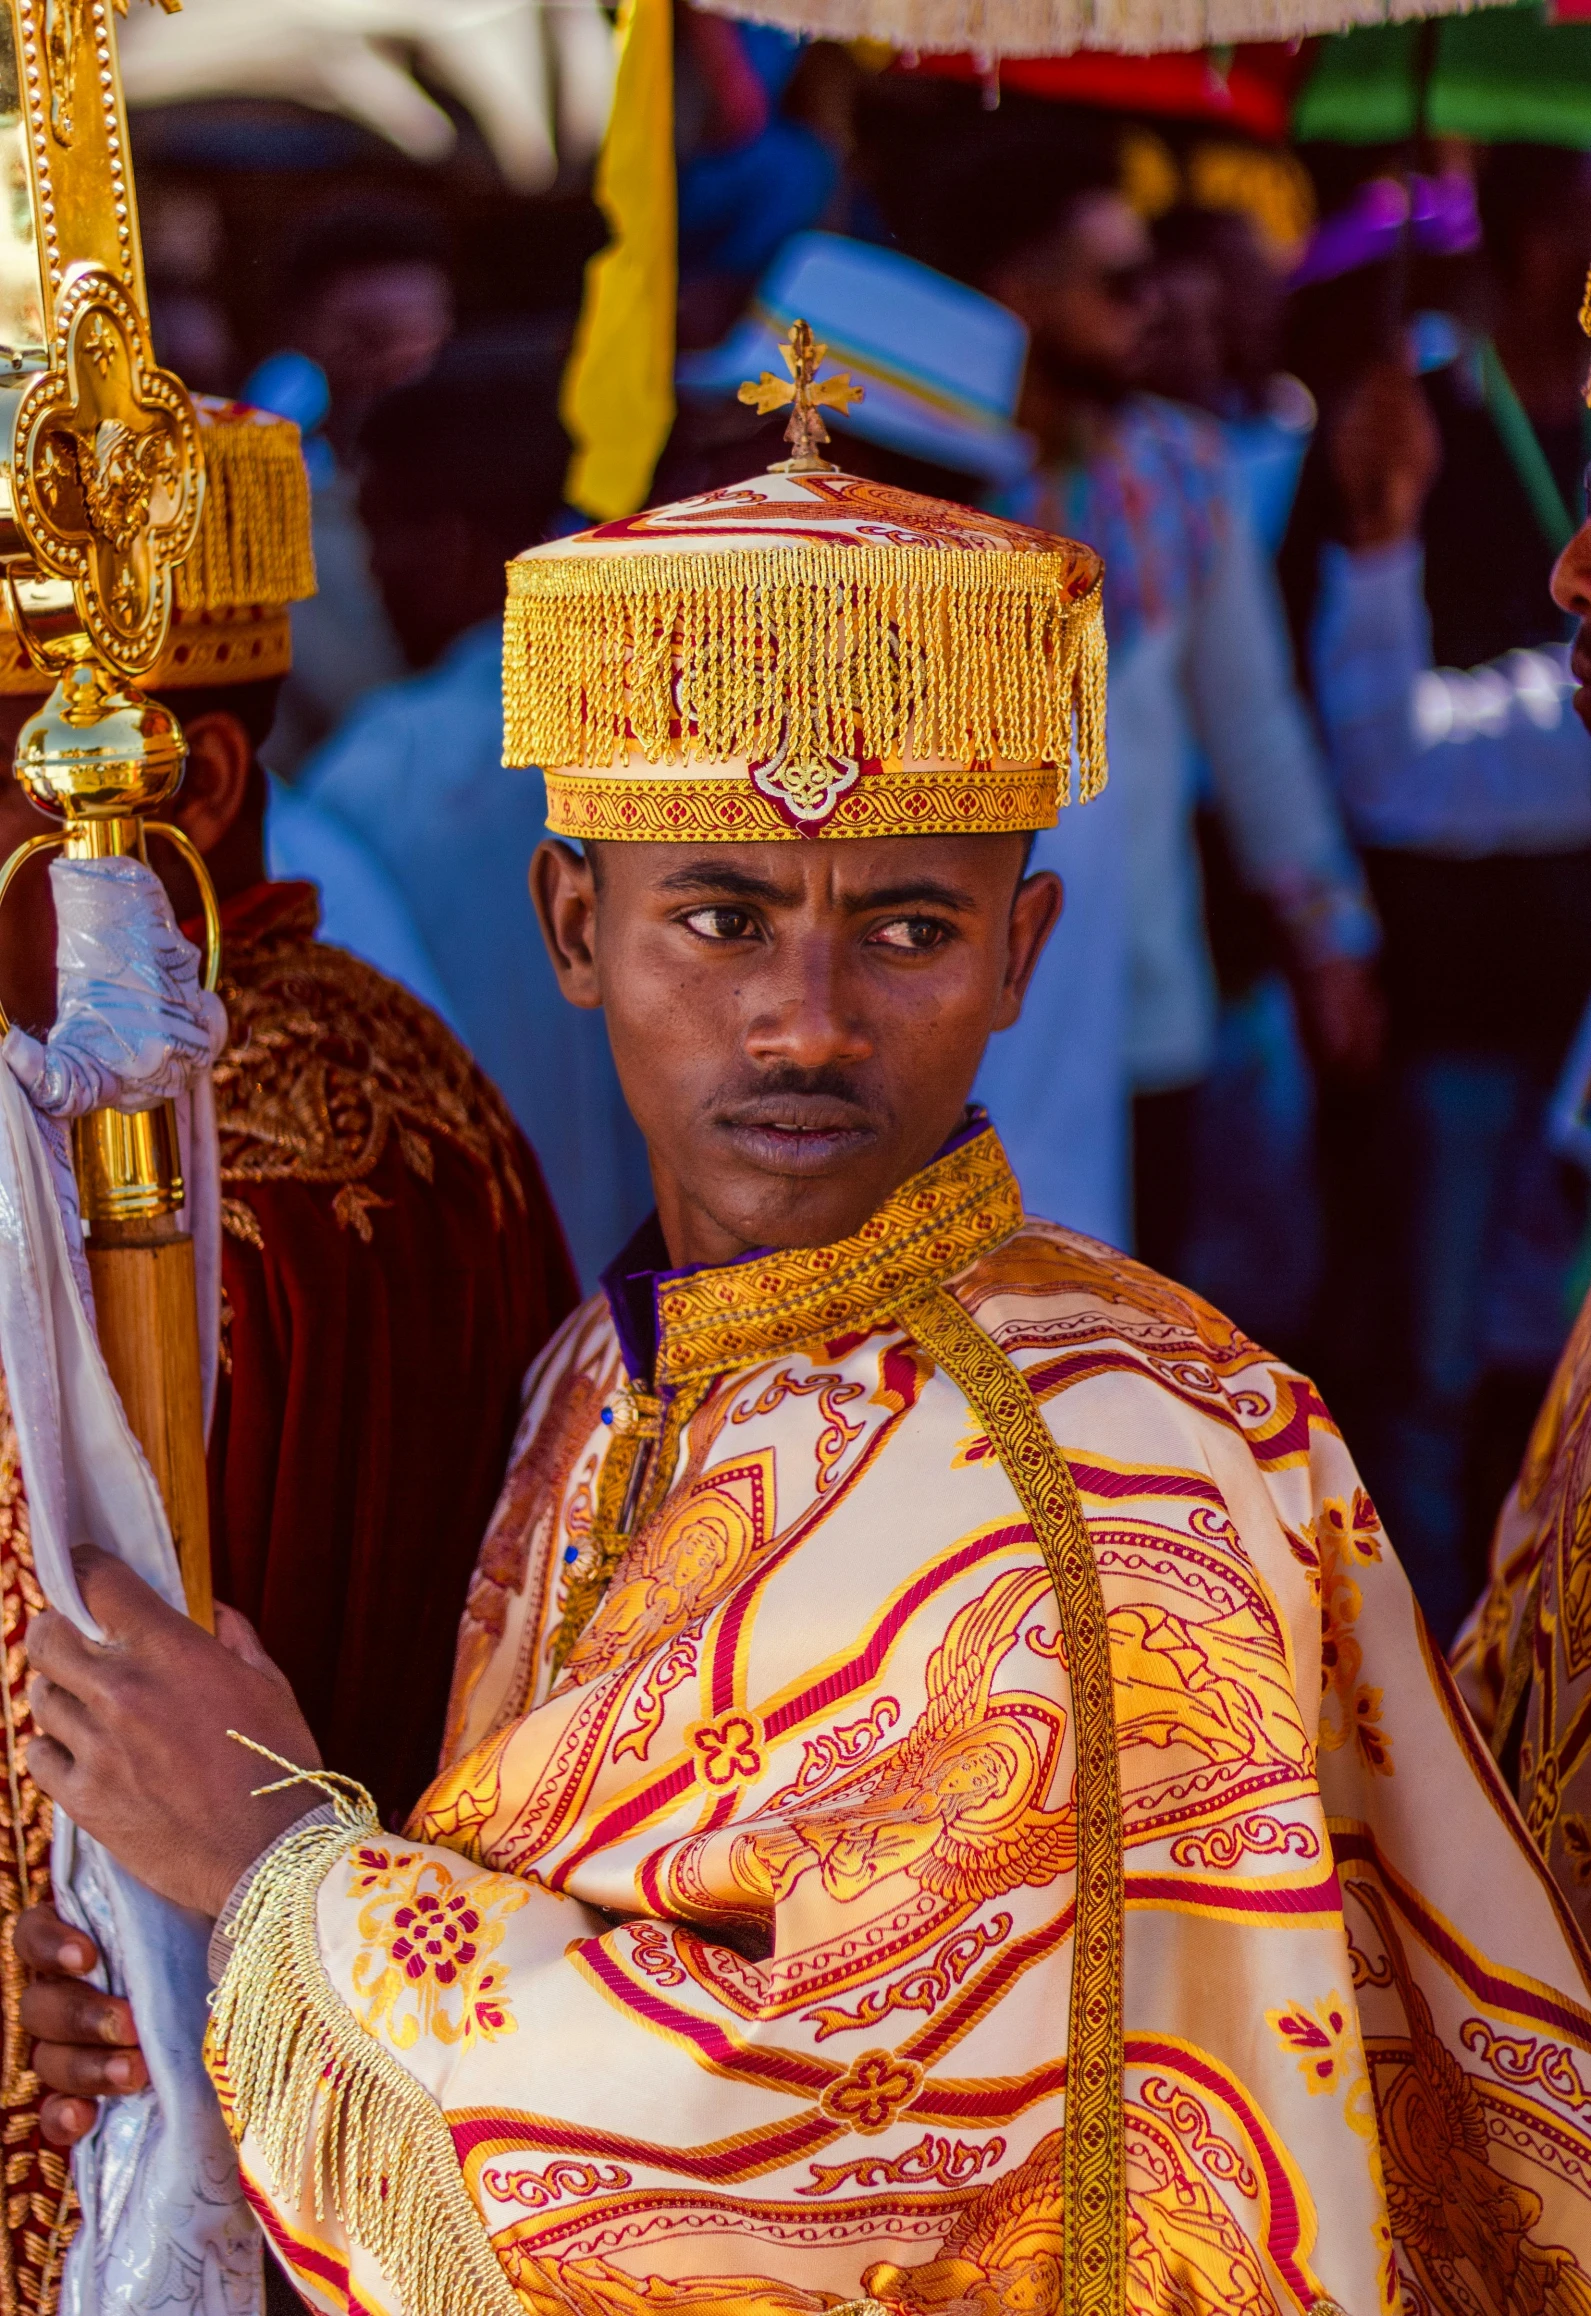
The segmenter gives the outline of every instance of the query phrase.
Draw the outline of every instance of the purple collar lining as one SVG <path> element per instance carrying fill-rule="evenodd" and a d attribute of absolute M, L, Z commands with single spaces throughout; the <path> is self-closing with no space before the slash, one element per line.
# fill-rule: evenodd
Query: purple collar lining
<path fill-rule="evenodd" d="M 655 1370 L 660 1337 L 659 1289 L 668 1284 L 717 1266 L 697 1265 L 670 1267 L 668 1250 L 654 1209 L 602 1274 L 600 1283 L 607 1298 L 629 1380 L 650 1389 Z M 990 1127 L 989 1115 L 977 1104 L 970 1104 L 961 1124 L 936 1153 L 933 1164 L 967 1145 Z M 758 1247 L 735 1259 L 737 1264 L 756 1261 L 769 1251 Z"/>

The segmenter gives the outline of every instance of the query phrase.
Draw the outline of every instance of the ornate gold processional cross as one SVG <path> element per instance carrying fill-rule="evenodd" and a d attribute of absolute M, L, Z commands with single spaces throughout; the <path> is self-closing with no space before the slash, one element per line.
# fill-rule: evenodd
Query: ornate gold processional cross
<path fill-rule="evenodd" d="M 17 741 L 16 777 L 60 827 L 32 839 L 0 869 L 0 897 L 25 859 L 54 847 L 80 859 L 144 853 L 146 836 L 158 830 L 181 847 L 198 877 L 210 934 L 207 986 L 219 970 L 218 921 L 210 882 L 185 836 L 147 817 L 177 789 L 187 748 L 175 718 L 138 689 L 164 655 L 172 616 L 173 576 L 198 538 L 205 470 L 197 419 L 185 386 L 154 361 L 112 13 L 126 15 L 129 0 L 0 0 L 0 572 L 18 641 L 53 692 Z M 101 1345 L 130 1422 L 163 1489 L 192 1614 L 210 1622 L 208 1520 L 192 1240 L 178 1226 L 185 1195 L 171 1104 L 135 1116 L 104 1110 L 78 1122 L 73 1139 Z"/>
<path fill-rule="evenodd" d="M 816 341 L 806 320 L 797 319 L 779 350 L 791 376 L 785 381 L 764 370 L 758 380 L 741 383 L 737 399 L 766 416 L 788 405 L 792 412 L 785 436 L 793 454 L 769 471 L 792 473 L 834 471 L 832 463 L 819 454 L 831 439 L 820 413 L 820 405 L 842 411 L 863 400 L 865 390 L 844 373 L 819 382 L 815 374 L 827 357 L 827 346 Z"/>

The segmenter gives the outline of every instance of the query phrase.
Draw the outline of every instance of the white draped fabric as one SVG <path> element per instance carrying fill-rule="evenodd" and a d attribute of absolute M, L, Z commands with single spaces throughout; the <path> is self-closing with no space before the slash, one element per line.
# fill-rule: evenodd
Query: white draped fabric
<path fill-rule="evenodd" d="M 58 1023 L 43 1044 L 14 1029 L 0 1051 L 0 1346 L 27 1488 L 37 1575 L 49 1603 L 92 1632 L 72 1568 L 72 1546 L 89 1541 L 120 1556 L 175 1607 L 184 1601 L 172 1536 L 157 1485 L 128 1424 L 94 1334 L 64 1122 L 104 1103 L 135 1110 L 176 1098 L 200 1281 L 201 1344 L 208 1405 L 213 1394 L 219 1315 L 219 1175 L 209 1069 L 226 1036 L 222 1007 L 198 987 L 199 957 L 178 931 L 162 886 L 140 862 L 57 863 L 52 871 L 60 927 Z M 157 2309 L 203 2316 L 254 2316 L 261 2303 L 261 2247 L 218 2107 L 202 2066 L 208 1924 L 156 1898 L 58 1812 L 52 1864 L 57 1907 L 92 1933 L 105 1960 L 100 1982 L 132 1999 L 152 2079 L 148 2091 L 110 2103 L 73 2162 L 83 2221 L 67 2261 L 61 2316 L 132 2316 Z"/>

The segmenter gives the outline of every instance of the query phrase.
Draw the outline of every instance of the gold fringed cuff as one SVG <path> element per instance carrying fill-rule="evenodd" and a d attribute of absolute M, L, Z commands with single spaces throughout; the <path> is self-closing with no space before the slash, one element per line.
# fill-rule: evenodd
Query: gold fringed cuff
<path fill-rule="evenodd" d="M 1054 549 L 1004 552 L 825 544 L 638 555 L 528 556 L 510 565 L 505 642 L 505 762 L 557 770 L 567 781 L 643 757 L 684 791 L 693 765 L 844 760 L 909 763 L 914 775 L 961 783 L 970 767 L 1052 767 L 1064 802 L 1075 756 L 1084 801 L 1105 781 L 1105 647 L 1098 557 L 1060 541 Z"/>
<path fill-rule="evenodd" d="M 337 1822 L 311 1825 L 289 1836 L 261 1867 L 237 1917 L 232 1955 L 215 1995 L 204 2055 L 234 2139 L 251 2133 L 269 2172 L 276 2201 L 292 2212 L 309 2190 L 317 2220 L 332 2210 L 350 2239 L 379 2264 L 410 2316 L 524 2316 L 463 2181 L 446 2118 L 432 2097 L 384 2044 L 366 2031 L 328 1978 L 319 1951 L 316 1904 L 326 1875 L 354 1841 L 383 1837 L 371 1797 L 358 1788 L 358 1800 L 336 1796 Z"/>

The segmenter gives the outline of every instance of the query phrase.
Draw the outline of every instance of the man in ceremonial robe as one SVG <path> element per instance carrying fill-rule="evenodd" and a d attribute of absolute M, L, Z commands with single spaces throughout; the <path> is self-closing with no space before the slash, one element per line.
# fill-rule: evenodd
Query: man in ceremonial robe
<path fill-rule="evenodd" d="M 235 1659 L 102 1556 L 81 1563 L 106 1647 L 47 1616 L 32 1634 L 40 1782 L 168 1896 L 217 1917 L 211 2065 L 262 2223 L 306 2299 L 323 2310 L 788 2316 L 866 2301 L 912 2316 L 1591 2310 L 1591 1960 L 1449 1682 L 1343 1445 L 1313 1389 L 1191 1296 L 1098 1244 L 1027 1215 L 993 1127 L 966 1102 L 988 1036 L 1013 1022 L 1060 893 L 1027 869 L 1026 833 L 1052 819 L 1074 748 L 1085 795 L 1102 771 L 1097 557 L 1059 540 L 834 474 L 806 439 L 790 469 L 522 557 L 510 576 L 508 742 L 548 770 L 551 827 L 535 876 L 564 992 L 605 1011 L 619 1073 L 651 1154 L 658 1213 L 541 1359 L 465 1612 L 442 1772 L 402 1835 L 337 1781 L 288 1785 L 227 1733 L 313 1773 L 313 1738 L 268 1667 Z M 60 2052 L 83 2041 L 76 1954 L 42 1940 L 33 2014 Z M 164 1707 L 182 1692 L 182 1778 Z"/>
<path fill-rule="evenodd" d="M 288 602 L 314 586 L 297 429 L 236 405 L 199 405 L 211 485 L 198 550 L 179 578 L 173 643 L 152 684 L 183 722 L 191 751 L 186 781 L 170 810 L 206 857 L 222 905 L 222 979 L 230 1041 L 214 1072 L 223 1201 L 221 1376 L 208 1447 L 215 1593 L 254 1620 L 329 1756 L 350 1761 L 399 1816 L 433 1774 L 450 1673 L 450 1637 L 513 1430 L 524 1368 L 575 1299 L 574 1280 L 534 1156 L 497 1095 L 448 1030 L 402 988 L 317 938 L 314 888 L 266 881 L 262 836 L 267 782 L 256 757 L 289 656 Z M 22 1641 L 40 1601 L 29 1552 L 26 1494 L 0 1378 L 0 1602 L 6 1646 L 7 1839 L 0 1839 L 5 2028 L 0 2114 L 7 2164 L 7 2229 L 0 2233 L 0 2310 L 44 2316 L 54 2307 L 72 2212 L 63 2158 L 50 2146 L 87 2114 L 59 2104 L 42 2118 L 17 2009 L 22 1983 L 8 1935 L 19 1906 L 48 1896 L 50 1811 L 26 1770 L 29 1721 Z M 47 1024 L 55 1008 L 47 875 L 28 868 L 0 914 L 0 990 L 12 1019 Z M 9 628 L 0 632 L 0 731 L 7 753 L 47 688 Z M 9 778 L 0 789 L 0 859 L 48 824 Z M 151 838 L 150 861 L 168 877 L 179 913 L 198 917 L 198 892 L 172 849 Z"/>
<path fill-rule="evenodd" d="M 1591 1300 L 1587 1297 L 1561 1357 L 1494 1535 L 1488 1589 L 1453 1647 L 1456 1676 L 1565 1898 L 1584 1930 L 1591 1934 Z M 1552 577 L 1558 607 L 1580 620 L 1571 658 L 1576 712 L 1591 730 L 1591 523 L 1584 524 L 1563 552 Z"/>

